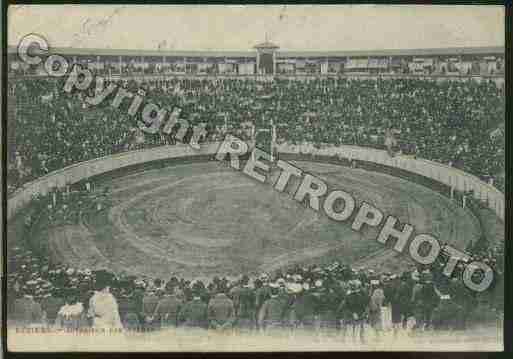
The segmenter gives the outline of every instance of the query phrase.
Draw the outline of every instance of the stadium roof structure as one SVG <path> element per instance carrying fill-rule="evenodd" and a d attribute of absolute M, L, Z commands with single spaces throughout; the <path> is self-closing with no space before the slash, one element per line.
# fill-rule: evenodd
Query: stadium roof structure
<path fill-rule="evenodd" d="M 277 58 L 292 57 L 360 57 L 358 56 L 365 57 L 406 56 L 437 56 L 466 55 L 491 55 L 504 54 L 504 47 L 453 47 L 449 48 L 400 49 L 369 50 L 329 51 L 277 51 Z"/>
<path fill-rule="evenodd" d="M 276 51 L 276 57 L 281 58 L 308 57 L 374 57 L 397 56 L 440 56 L 463 55 L 503 55 L 505 51 L 504 47 L 452 47 L 450 48 L 399 49 L 369 50 L 312 51 Z M 145 50 L 82 48 L 60 47 L 55 47 L 50 49 L 51 54 L 84 56 L 150 56 L 189 57 L 232 57 L 251 58 L 256 57 L 256 51 L 192 50 Z M 271 42 L 265 42 L 254 46 L 254 48 L 269 48 L 274 45 L 273 50 L 279 47 Z M 15 46 L 8 46 L 8 53 L 17 53 L 17 47 Z"/>
<path fill-rule="evenodd" d="M 85 56 L 154 56 L 187 57 L 255 57 L 256 53 L 252 51 L 234 51 L 212 50 L 156 50 L 116 49 L 82 48 L 60 47 L 53 47 L 48 51 L 53 54 L 59 54 L 64 56 L 68 55 Z M 18 49 L 14 46 L 9 46 L 8 53 L 16 53 Z"/>

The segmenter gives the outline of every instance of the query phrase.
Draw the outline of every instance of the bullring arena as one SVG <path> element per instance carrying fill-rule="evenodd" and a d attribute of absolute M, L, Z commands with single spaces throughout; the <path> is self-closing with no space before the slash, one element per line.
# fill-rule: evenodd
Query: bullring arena
<path fill-rule="evenodd" d="M 93 182 L 93 192 L 107 192 L 110 203 L 108 210 L 81 217 L 78 224 L 53 227 L 42 233 L 38 240 L 49 242 L 52 259 L 78 268 L 107 269 L 119 274 L 167 278 L 174 275 L 190 279 L 208 279 L 216 275 L 237 278 L 241 273 L 258 274 L 298 264 L 329 264 L 335 260 L 356 267 L 376 268 L 379 272 L 398 272 L 412 268 L 414 264 L 409 258 L 375 241 L 379 229 L 351 230 L 351 221 L 336 222 L 294 200 L 292 196 L 299 184 L 293 182 L 286 192 L 280 194 L 271 185 L 259 183 L 241 172 L 233 170 L 227 163 L 214 160 L 213 154 L 219 144 L 208 144 L 198 153 L 185 145 L 130 152 L 98 159 L 65 168 L 26 186 L 24 192 L 49 189 L 76 180 L 75 186 L 83 186 L 85 181 Z M 287 151 L 280 156 L 295 166 L 323 180 L 332 188 L 347 191 L 355 198 L 358 206 L 364 201 L 399 219 L 401 223 L 410 223 L 418 233 L 430 233 L 458 249 L 463 249 L 469 241 L 475 241 L 485 233 L 499 240 L 503 239 L 503 222 L 492 209 L 484 209 L 477 213 L 453 200 L 436 185 L 443 181 L 445 168 L 432 163 L 440 172 L 431 171 L 432 179 L 399 169 L 419 161 L 408 157 L 391 160 L 384 151 L 360 148 L 350 152 L 353 159 L 365 159 L 350 167 L 341 157 L 311 156 L 315 151 L 311 150 Z M 287 336 L 266 337 L 264 342 L 259 336 L 240 334 L 233 336 L 178 329 L 172 331 L 175 341 L 169 341 L 169 331 L 156 332 L 152 335 L 136 335 L 80 336 L 44 335 L 45 347 L 62 350 L 87 350 L 93 345 L 96 349 L 108 351 L 121 347 L 133 351 L 156 350 L 211 350 L 252 351 L 266 350 L 271 345 L 280 351 L 292 346 L 297 350 L 318 350 L 321 343 L 323 350 L 387 350 L 390 339 L 398 350 L 431 350 L 434 342 L 449 350 L 496 350 L 502 346 L 501 327 L 495 328 L 493 324 L 484 324 L 466 332 L 440 333 L 414 338 L 403 336 L 394 339 L 388 331 L 385 340 L 371 345 L 346 342 L 335 336 L 313 338 L 308 332 Z M 473 185 L 467 174 L 455 172 L 445 180 L 461 184 L 468 187 Z M 41 348 L 38 336 L 23 336 L 23 348 Z M 488 196 L 493 205 L 493 193 L 484 189 L 478 194 Z M 10 346 L 16 350 L 19 341 L 12 340 Z M 274 183 L 277 176 L 271 174 L 269 184 Z M 22 196 L 18 193 L 19 207 L 23 204 Z M 389 161 L 387 167 L 377 163 Z M 20 226 L 10 226 L 10 231 Z"/>
<path fill-rule="evenodd" d="M 40 181 L 39 188 L 52 188 L 51 182 L 62 185 L 71 181 L 71 177 L 92 181 L 96 192 L 108 191 L 111 205 L 108 210 L 80 217 L 79 223 L 53 227 L 40 234 L 39 241 L 48 241 L 51 255 L 56 262 L 64 262 L 79 268 L 107 269 L 117 273 L 166 278 L 172 275 L 193 279 L 227 275 L 235 277 L 241 273 L 258 274 L 298 264 L 329 263 L 335 260 L 354 266 L 378 268 L 382 271 L 398 272 L 410 268 L 414 262 L 403 256 L 375 241 L 378 230 L 370 227 L 358 232 L 351 230 L 350 222 L 336 222 L 296 201 L 287 193 L 279 193 L 269 185 L 260 183 L 205 155 L 217 146 L 210 145 L 198 156 L 190 156 L 190 148 L 156 150 L 136 151 L 132 153 L 132 164 L 124 166 L 121 158 L 106 158 L 72 166 Z M 482 223 L 469 208 L 464 208 L 454 200 L 427 186 L 377 170 L 351 167 L 339 162 L 313 158 L 303 155 L 289 162 L 327 182 L 331 188 L 341 189 L 353 195 L 359 204 L 364 201 L 399 219 L 400 223 L 410 223 L 418 233 L 429 233 L 463 251 L 468 242 L 477 240 L 486 231 L 501 232 L 499 219 L 491 226 L 497 228 L 482 228 Z M 300 183 L 295 183 L 287 190 L 293 194 Z M 277 177 L 272 175 L 269 182 L 274 183 Z M 403 162 L 416 162 L 410 158 L 405 158 Z M 365 152 L 383 152 L 369 149 Z M 18 226 L 9 226 L 14 231 Z"/>

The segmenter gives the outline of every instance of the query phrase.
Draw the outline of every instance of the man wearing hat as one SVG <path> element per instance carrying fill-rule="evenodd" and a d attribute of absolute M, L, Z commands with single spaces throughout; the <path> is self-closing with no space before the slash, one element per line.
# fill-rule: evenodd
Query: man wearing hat
<path fill-rule="evenodd" d="M 302 286 L 302 290 L 296 293 L 296 297 L 292 306 L 292 311 L 294 315 L 296 326 L 300 326 L 304 329 L 309 330 L 313 330 L 315 327 L 316 314 L 317 315 L 319 311 L 319 299 L 314 293 L 306 281 Z"/>
<path fill-rule="evenodd" d="M 46 317 L 48 325 L 53 325 L 55 322 L 56 317 L 57 319 L 57 314 L 59 310 L 64 304 L 64 300 L 60 294 L 59 290 L 50 287 L 50 292 L 44 296 L 42 300 L 41 299 L 41 304 L 42 310 L 46 313 Z"/>
<path fill-rule="evenodd" d="M 474 296 L 474 292 L 473 292 L 466 288 L 461 279 L 457 277 L 453 277 L 451 281 L 449 288 L 448 294 L 451 296 L 451 300 L 455 303 L 461 306 L 465 314 L 463 317 L 462 325 L 465 329 L 467 318 L 474 308 L 477 303 Z"/>
<path fill-rule="evenodd" d="M 127 327 L 125 318 L 128 313 L 133 313 L 138 311 L 133 300 L 133 289 L 134 289 L 133 285 L 133 281 L 126 277 L 119 281 L 119 295 L 117 296 L 119 313 L 123 324 L 125 328 Z"/>
<path fill-rule="evenodd" d="M 207 307 L 209 327 L 221 331 L 231 329 L 233 324 L 235 320 L 235 311 L 233 302 L 221 289 L 209 302 Z"/>
<path fill-rule="evenodd" d="M 287 286 L 287 282 L 281 277 L 276 280 L 276 285 L 278 289 L 278 299 L 282 301 L 284 308 L 284 316 L 283 321 L 284 319 L 283 325 L 290 325 L 290 317 L 291 307 L 293 303 L 295 298 L 293 294 L 291 293 L 289 288 Z"/>
<path fill-rule="evenodd" d="M 267 275 L 261 275 L 259 279 L 256 279 L 254 283 L 255 285 L 255 319 L 258 327 L 259 323 L 258 316 L 262 307 L 266 300 L 270 298 L 271 289 L 269 285 Z"/>
<path fill-rule="evenodd" d="M 352 334 L 353 342 L 356 338 L 357 330 L 359 333 L 360 342 L 364 342 L 364 325 L 366 312 L 369 302 L 369 297 L 362 291 L 360 280 L 350 280 L 349 285 L 350 289 L 343 302 L 341 303 L 339 311 L 345 314 L 343 333 L 345 338 L 348 323 L 352 328 Z"/>
<path fill-rule="evenodd" d="M 158 326 L 158 322 L 154 316 L 155 310 L 158 303 L 159 299 L 155 292 L 155 287 L 151 285 L 147 285 L 146 292 L 142 300 L 142 314 L 144 321 L 144 326 L 146 330 L 155 330 Z"/>
<path fill-rule="evenodd" d="M 241 280 L 241 287 L 233 293 L 233 301 L 235 306 L 236 322 L 236 327 L 240 330 L 244 330 L 253 329 L 255 325 L 255 304 L 256 306 L 255 294 L 253 290 L 249 285 L 249 276 L 244 275 Z"/>
<path fill-rule="evenodd" d="M 259 328 L 267 332 L 277 329 L 283 328 L 283 322 L 285 311 L 285 302 L 279 298 L 279 293 L 280 291 L 278 283 L 270 283 L 270 298 L 265 301 L 262 306 L 258 314 L 258 318 Z"/>
<path fill-rule="evenodd" d="M 402 328 L 405 329 L 407 328 L 407 324 L 408 318 L 412 316 L 413 312 L 412 293 L 415 282 L 411 279 L 411 275 L 407 272 L 403 272 L 401 276 L 400 282 L 397 290 L 396 299 L 397 305 L 399 308 L 399 316 L 402 321 Z"/>
<path fill-rule="evenodd" d="M 83 303 L 86 307 L 88 304 L 90 299 L 94 293 L 91 276 L 91 273 L 88 271 L 85 276 L 81 281 L 78 286 L 79 290 L 78 292 L 79 302 Z"/>
<path fill-rule="evenodd" d="M 138 312 L 138 308 L 137 303 L 134 297 L 134 291 L 128 292 L 125 291 L 123 296 L 119 298 L 119 311 L 120 315 L 124 328 L 131 330 L 137 330 L 140 326 L 140 322 Z"/>
<path fill-rule="evenodd" d="M 172 276 L 166 284 L 165 287 L 166 292 L 171 293 L 173 293 L 178 287 L 180 283 L 177 277 L 176 276 Z"/>
<path fill-rule="evenodd" d="M 315 290 L 319 299 L 319 310 L 320 330 L 332 332 L 337 328 L 337 320 L 338 316 L 337 309 L 340 302 L 341 302 L 342 296 L 337 289 L 333 280 L 323 280 L 319 279 L 314 282 Z"/>
<path fill-rule="evenodd" d="M 430 328 L 432 311 L 438 305 L 439 297 L 432 281 L 432 276 L 428 269 L 420 273 L 420 281 L 415 286 L 412 295 L 412 301 L 414 305 L 414 314 L 416 322 L 415 329 L 425 329 Z"/>
<path fill-rule="evenodd" d="M 440 297 L 440 302 L 438 306 L 433 310 L 432 319 L 432 325 L 435 330 L 452 330 L 461 328 L 462 323 L 464 318 L 464 312 L 462 307 L 454 302 L 449 294 L 442 294 Z"/>
<path fill-rule="evenodd" d="M 207 328 L 208 323 L 207 316 L 207 305 L 201 299 L 201 290 L 197 286 L 193 286 L 192 293 L 192 300 L 188 301 L 181 309 L 178 315 L 178 321 L 179 325 L 190 328 Z"/>
<path fill-rule="evenodd" d="M 39 325 L 43 324 L 43 312 L 39 303 L 34 300 L 35 288 L 35 283 L 31 283 L 33 282 L 28 280 L 26 289 L 24 290 L 25 294 L 20 298 L 16 300 L 14 304 L 15 316 L 18 325 L 23 326 Z"/>
<path fill-rule="evenodd" d="M 160 323 L 161 327 L 176 327 L 178 324 L 178 315 L 180 311 L 183 304 L 182 300 L 176 295 L 176 289 L 168 285 L 163 297 L 159 301 L 156 307 L 154 312 L 153 317 Z"/>
<path fill-rule="evenodd" d="M 399 289 L 401 285 L 401 280 L 399 276 L 394 274 L 389 277 L 389 280 L 385 284 L 384 290 L 385 298 L 390 302 L 391 312 L 391 322 L 394 334 L 394 337 L 396 337 L 402 322 L 402 311 L 403 313 L 402 304 L 403 299 L 400 294 Z"/>

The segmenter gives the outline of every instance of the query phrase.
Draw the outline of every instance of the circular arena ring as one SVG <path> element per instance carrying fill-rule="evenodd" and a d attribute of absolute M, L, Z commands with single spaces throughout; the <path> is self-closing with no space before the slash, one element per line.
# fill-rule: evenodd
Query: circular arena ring
<path fill-rule="evenodd" d="M 109 187 L 110 209 L 81 216 L 78 223 L 49 228 L 39 240 L 48 240 L 53 259 L 81 268 L 107 268 L 115 272 L 166 278 L 173 274 L 188 278 L 197 278 L 268 271 L 296 264 L 327 263 L 335 260 L 355 266 L 369 266 L 392 271 L 400 270 L 412 264 L 410 260 L 391 249 L 375 241 L 379 229 L 367 228 L 358 232 L 351 230 L 351 222 L 336 222 L 296 201 L 287 193 L 276 192 L 271 185 L 260 183 L 221 162 L 211 160 L 217 146 L 209 146 L 198 153 L 186 153 L 194 150 L 184 147 L 179 149 L 168 147 L 121 154 L 72 166 L 39 180 L 37 187 L 32 183 L 16 195 L 21 196 L 24 191 L 43 193 L 55 186 L 60 187 L 88 179 L 94 182 L 95 192 Z M 355 197 L 358 205 L 363 201 L 373 204 L 387 215 L 394 215 L 403 223 L 411 223 L 418 233 L 430 233 L 457 248 L 464 249 L 467 242 L 476 240 L 483 234 L 480 222 L 471 211 L 432 189 L 405 179 L 375 170 L 349 167 L 335 161 L 331 163 L 304 155 L 298 155 L 288 162 L 322 179 L 332 188 L 343 189 Z M 25 204 L 19 199 L 20 203 L 9 202 L 10 217 L 14 215 L 13 207 L 19 209 Z"/>

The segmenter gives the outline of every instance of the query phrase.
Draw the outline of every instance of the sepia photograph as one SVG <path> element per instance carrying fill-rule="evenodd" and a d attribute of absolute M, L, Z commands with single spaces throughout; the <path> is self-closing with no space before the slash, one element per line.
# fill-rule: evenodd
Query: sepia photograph
<path fill-rule="evenodd" d="M 6 87 L 3 125 L 5 160 L 5 269 L 6 347 L 9 352 L 156 352 L 503 351 L 505 224 L 505 6 L 480 5 L 68 5 L 11 5 L 7 6 Z"/>

